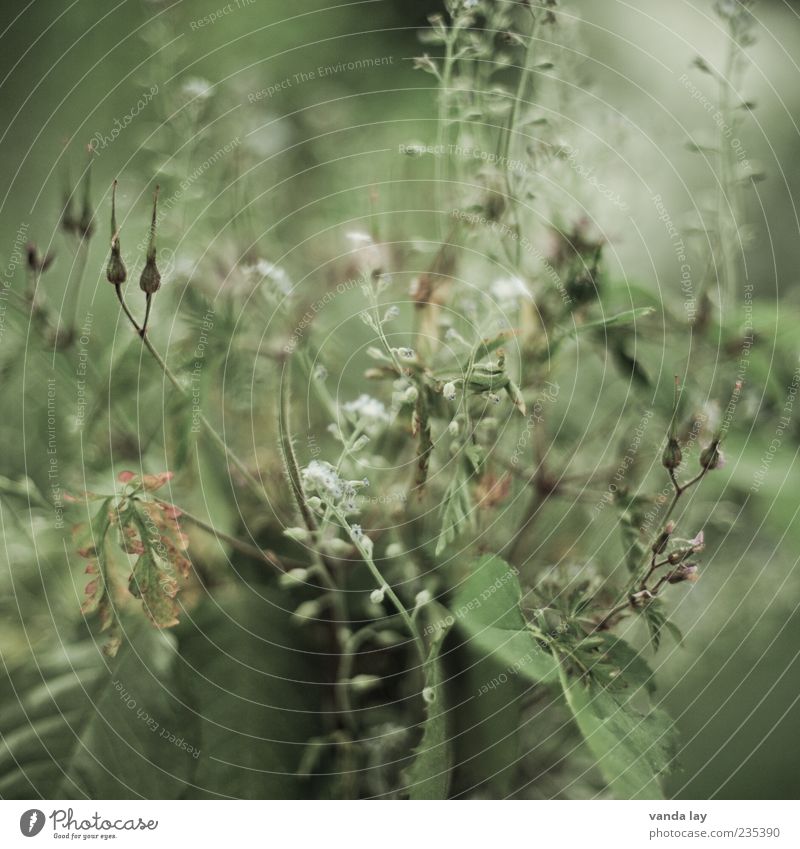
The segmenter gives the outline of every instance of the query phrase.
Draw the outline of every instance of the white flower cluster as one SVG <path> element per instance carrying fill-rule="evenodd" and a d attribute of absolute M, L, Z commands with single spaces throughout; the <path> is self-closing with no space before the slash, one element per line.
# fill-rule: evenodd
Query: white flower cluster
<path fill-rule="evenodd" d="M 270 291 L 266 294 L 278 294 L 286 296 L 291 293 L 293 286 L 288 274 L 283 268 L 265 259 L 259 259 L 252 264 L 243 266 L 242 271 L 257 284 L 268 280 Z"/>
<path fill-rule="evenodd" d="M 391 418 L 384 404 L 378 400 L 366 394 L 361 394 L 358 398 L 343 405 L 345 412 L 351 414 L 362 427 L 369 428 L 383 424 L 388 424 Z"/>
<path fill-rule="evenodd" d="M 313 508 L 320 510 L 323 504 L 331 505 L 340 508 L 346 513 L 357 513 L 358 509 L 355 498 L 358 490 L 369 486 L 369 481 L 365 478 L 361 480 L 347 480 L 341 477 L 333 465 L 325 461 L 312 460 L 301 472 L 304 488 L 310 496 L 309 505 Z"/>
<path fill-rule="evenodd" d="M 512 277 L 505 277 L 494 280 L 490 287 L 491 294 L 498 304 L 501 311 L 506 312 L 512 311 L 518 307 L 521 301 L 526 300 L 532 300 L 532 296 L 526 285 L 520 278 L 514 276 Z"/>

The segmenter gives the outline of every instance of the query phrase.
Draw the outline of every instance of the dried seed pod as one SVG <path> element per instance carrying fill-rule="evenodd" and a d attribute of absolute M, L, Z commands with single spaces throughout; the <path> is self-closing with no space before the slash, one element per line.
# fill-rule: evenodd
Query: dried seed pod
<path fill-rule="evenodd" d="M 669 437 L 668 441 L 662 456 L 662 465 L 667 469 L 673 471 L 679 467 L 682 461 L 682 453 L 680 445 L 677 439 Z"/>
<path fill-rule="evenodd" d="M 62 211 L 60 223 L 61 229 L 66 233 L 71 234 L 75 234 L 79 232 L 79 221 L 75 213 L 72 193 L 69 189 L 65 189 L 63 196 Z"/>
<path fill-rule="evenodd" d="M 149 241 L 145 265 L 140 277 L 139 285 L 142 291 L 149 295 L 156 293 L 159 290 L 161 282 L 161 276 L 157 268 L 156 261 L 156 241 L 157 205 L 159 190 L 158 185 L 155 191 Z"/>
<path fill-rule="evenodd" d="M 40 255 L 37 246 L 32 242 L 27 245 L 26 254 L 28 269 L 35 274 L 41 274 L 48 270 L 54 259 L 54 254 L 48 253 L 43 256 Z"/>
<path fill-rule="evenodd" d="M 694 582 L 699 579 L 699 571 L 696 563 L 690 562 L 682 564 L 668 575 L 667 579 L 670 584 L 677 584 L 685 581 Z"/>
<path fill-rule="evenodd" d="M 673 471 L 679 467 L 682 461 L 682 453 L 680 443 L 677 437 L 677 419 L 680 396 L 680 385 L 679 378 L 676 374 L 672 416 L 669 429 L 667 444 L 662 456 L 662 465 L 668 470 Z"/>
<path fill-rule="evenodd" d="M 112 191 L 111 234 L 111 252 L 107 266 L 106 275 L 109 282 L 116 286 L 122 285 L 127 278 L 127 271 L 121 256 L 121 252 L 119 234 L 117 227 L 115 204 L 117 181 L 114 180 Z"/>
<path fill-rule="evenodd" d="M 701 452 L 699 460 L 701 467 L 709 471 L 720 468 L 724 463 L 724 458 L 719 448 L 720 442 L 719 438 L 714 438 L 710 444 Z"/>
<path fill-rule="evenodd" d="M 651 547 L 654 554 L 659 554 L 664 552 L 670 537 L 675 528 L 675 523 L 671 521 L 666 524 L 666 525 L 663 531 L 659 535 Z"/>

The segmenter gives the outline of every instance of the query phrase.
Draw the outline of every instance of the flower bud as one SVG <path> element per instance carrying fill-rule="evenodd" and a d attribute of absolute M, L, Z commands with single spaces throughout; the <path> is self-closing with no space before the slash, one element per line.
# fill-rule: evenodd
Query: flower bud
<path fill-rule="evenodd" d="M 716 469 L 721 468 L 724 463 L 724 458 L 719 448 L 719 439 L 715 439 L 701 452 L 699 460 L 701 467 L 709 471 Z"/>
<path fill-rule="evenodd" d="M 454 401 L 456 397 L 456 387 L 454 382 L 451 381 L 444 384 L 442 391 L 444 398 L 448 401 Z"/>
<path fill-rule="evenodd" d="M 78 219 L 75 215 L 72 192 L 70 189 L 65 189 L 63 197 L 63 205 L 60 224 L 63 231 L 69 234 L 74 234 L 78 232 L 79 228 L 79 224 Z"/>
<path fill-rule="evenodd" d="M 117 228 L 115 204 L 117 181 L 113 182 L 112 195 L 111 228 L 111 252 L 106 271 L 106 275 L 109 282 L 116 286 L 121 285 L 127 278 L 127 272 L 121 256 L 119 233 Z"/>
<path fill-rule="evenodd" d="M 690 562 L 682 564 L 668 575 L 667 579 L 670 584 L 677 584 L 685 581 L 696 582 L 699 578 L 699 571 L 696 563 Z"/>
<path fill-rule="evenodd" d="M 48 253 L 43 256 L 40 255 L 37 246 L 33 243 L 27 244 L 27 264 L 30 271 L 36 274 L 44 273 L 51 265 L 54 259 L 53 253 Z"/>
<path fill-rule="evenodd" d="M 670 437 L 668 440 L 662 456 L 662 465 L 667 469 L 673 471 L 679 467 L 682 461 L 682 454 L 680 444 L 677 439 Z"/>
<path fill-rule="evenodd" d="M 430 591 L 426 590 L 422 590 L 416 594 L 415 599 L 415 606 L 421 607 L 431 602 L 432 598 Z"/>
<path fill-rule="evenodd" d="M 156 236 L 157 210 L 157 206 L 159 187 L 156 187 L 154 198 L 149 242 L 145 265 L 140 277 L 140 289 L 150 296 L 159 290 L 161 282 L 161 276 L 157 268 L 156 261 L 156 246 L 155 242 Z"/>
<path fill-rule="evenodd" d="M 692 549 L 677 549 L 669 554 L 667 558 L 668 564 L 675 565 L 679 563 L 692 553 Z"/>
<path fill-rule="evenodd" d="M 370 594 L 370 601 L 374 604 L 381 604 L 384 600 L 384 591 L 382 588 L 373 590 Z"/>
<path fill-rule="evenodd" d="M 644 607 L 652 600 L 653 596 L 651 592 L 645 589 L 635 593 L 630 596 L 630 603 L 635 608 L 640 608 Z"/>
<path fill-rule="evenodd" d="M 653 554 L 658 554 L 663 553 L 666 548 L 669 539 L 675 528 L 675 523 L 671 521 L 666 524 L 664 529 L 653 544 L 652 548 Z"/>
<path fill-rule="evenodd" d="M 308 578 L 308 570 L 303 568 L 294 568 L 285 573 L 280 576 L 279 581 L 280 586 L 284 588 L 294 587 L 295 586 L 305 584 Z"/>

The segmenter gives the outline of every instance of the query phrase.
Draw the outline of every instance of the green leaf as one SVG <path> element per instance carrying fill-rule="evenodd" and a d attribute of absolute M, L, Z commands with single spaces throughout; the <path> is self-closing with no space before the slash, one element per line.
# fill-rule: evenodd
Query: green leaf
<path fill-rule="evenodd" d="M 140 623 L 127 630 L 127 641 L 113 662 L 103 658 L 95 643 L 85 642 L 38 659 L 0 680 L 0 738 L 0 795 L 4 798 L 82 798 L 105 799 L 136 798 L 178 799 L 194 774 L 200 739 L 195 713 L 187 707 L 187 694 L 178 668 L 175 640 Z"/>
<path fill-rule="evenodd" d="M 663 711 L 654 708 L 647 714 L 640 714 L 624 696 L 590 682 L 585 679 L 568 679 L 566 672 L 561 666 L 560 678 L 567 703 L 587 744 L 597 761 L 597 765 L 617 799 L 660 799 L 664 796 L 658 780 L 668 769 L 675 752 L 675 737 L 672 722 Z"/>
<path fill-rule="evenodd" d="M 668 621 L 664 609 L 663 602 L 659 599 L 652 599 L 642 610 L 649 632 L 654 653 L 658 651 L 660 647 L 663 631 L 666 630 L 673 638 L 677 644 L 681 645 L 683 641 L 683 636 L 680 630 L 672 622 Z"/>
<path fill-rule="evenodd" d="M 446 621 L 455 623 L 442 652 L 442 664 L 447 674 L 448 728 L 452 742 L 454 766 L 451 795 L 487 794 L 492 798 L 505 798 L 515 791 L 514 781 L 520 756 L 518 736 L 526 681 L 538 683 L 556 680 L 558 673 L 556 661 L 543 651 L 527 625 L 520 607 L 521 593 L 515 570 L 500 558 L 489 555 L 477 561 L 470 576 L 460 585 L 450 604 L 450 615 Z"/>
<path fill-rule="evenodd" d="M 178 608 L 175 599 L 178 589 L 178 583 L 167 562 L 159 558 L 152 549 L 148 549 L 138 557 L 129 581 L 129 589 L 132 595 L 142 600 L 144 611 L 157 628 L 167 628 L 178 624 L 177 612 Z"/>
<path fill-rule="evenodd" d="M 430 693 L 422 740 L 416 750 L 416 756 L 408 777 L 410 798 L 415 800 L 424 799 L 443 799 L 447 797 L 452 759 L 450 742 L 447 730 L 445 693 L 442 668 L 440 663 L 439 654 L 447 632 L 441 630 L 430 652 L 426 667 L 426 693 Z"/>
<path fill-rule="evenodd" d="M 202 747 L 195 784 L 186 794 L 192 798 L 216 798 L 279 799 L 312 797 L 309 777 L 296 775 L 308 741 L 323 736 L 323 724 L 330 691 L 318 645 L 311 641 L 308 628 L 291 621 L 288 602 L 274 588 L 258 585 L 232 591 L 208 601 L 178 631 L 180 651 L 190 670 L 190 678 L 202 730 Z"/>
<path fill-rule="evenodd" d="M 624 640 L 606 632 L 598 635 L 602 642 L 602 648 L 604 656 L 618 671 L 619 677 L 615 679 L 616 686 L 629 687 L 634 690 L 643 687 L 651 694 L 655 692 L 655 681 L 654 674 L 647 661 Z"/>
<path fill-rule="evenodd" d="M 517 577 L 517 570 L 496 555 L 487 555 L 477 562 L 470 577 L 460 585 L 450 608 L 454 620 L 467 637 L 470 647 L 482 657 L 490 658 L 512 674 L 518 674 L 534 682 L 548 682 L 557 680 L 558 666 L 551 654 L 543 649 L 530 630 L 520 609 L 521 591 Z"/>
<path fill-rule="evenodd" d="M 451 795 L 460 796 L 482 792 L 492 798 L 505 798 L 513 792 L 516 767 L 520 755 L 518 738 L 521 719 L 522 697 L 525 691 L 520 676 L 509 676 L 495 661 L 481 658 L 464 643 L 459 643 L 456 633 L 451 632 L 447 640 L 444 661 L 448 676 L 447 681 L 448 727 L 453 753 L 453 775 L 451 783 Z"/>

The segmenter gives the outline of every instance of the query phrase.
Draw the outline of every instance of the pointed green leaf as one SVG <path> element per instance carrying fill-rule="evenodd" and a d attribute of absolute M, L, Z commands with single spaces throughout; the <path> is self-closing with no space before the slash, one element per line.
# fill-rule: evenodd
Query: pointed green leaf
<path fill-rule="evenodd" d="M 452 759 L 446 721 L 445 691 L 439 653 L 447 631 L 441 631 L 430 653 L 426 667 L 426 682 L 425 693 L 428 698 L 427 713 L 422 739 L 416 751 L 416 757 L 409 773 L 409 791 L 411 799 L 445 799 L 447 796 Z"/>
<path fill-rule="evenodd" d="M 460 585 L 450 608 L 455 624 L 467 635 L 469 647 L 481 657 L 491 658 L 509 674 L 518 674 L 534 682 L 550 682 L 556 680 L 558 673 L 557 664 L 550 653 L 542 649 L 529 628 L 520 608 L 521 592 L 516 570 L 496 555 L 487 555 L 477 562 L 470 577 Z"/>
<path fill-rule="evenodd" d="M 674 753 L 674 729 L 670 719 L 662 710 L 654 709 L 645 715 L 638 712 L 625 697 L 582 679 L 570 679 L 561 667 L 560 677 L 567 703 L 589 748 L 597 760 L 598 767 L 615 795 L 619 799 L 660 799 L 664 796 L 658 779 L 668 770 Z"/>

